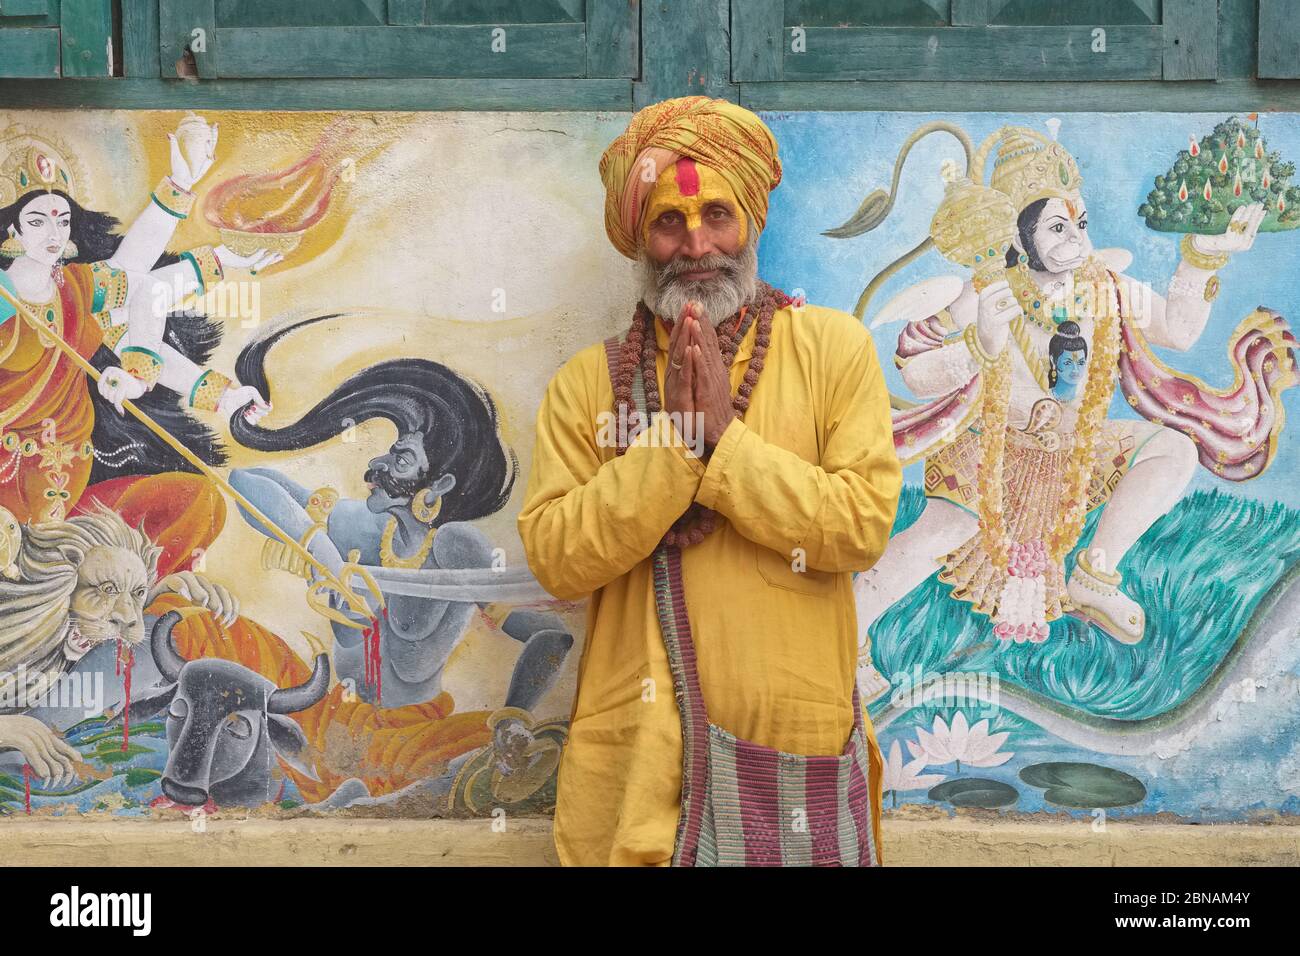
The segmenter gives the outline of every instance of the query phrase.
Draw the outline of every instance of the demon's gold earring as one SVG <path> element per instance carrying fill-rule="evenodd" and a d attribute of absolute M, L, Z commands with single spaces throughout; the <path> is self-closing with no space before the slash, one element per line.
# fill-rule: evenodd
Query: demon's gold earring
<path fill-rule="evenodd" d="M 430 506 L 428 499 L 432 489 L 426 488 L 419 492 L 411 501 L 411 510 L 416 519 L 425 524 L 432 524 L 439 514 L 442 506 L 442 497 L 438 496 Z"/>

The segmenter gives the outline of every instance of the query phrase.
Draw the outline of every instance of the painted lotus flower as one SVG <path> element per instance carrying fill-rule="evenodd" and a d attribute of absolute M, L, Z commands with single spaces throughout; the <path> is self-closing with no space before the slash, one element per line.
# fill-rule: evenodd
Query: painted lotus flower
<path fill-rule="evenodd" d="M 987 718 L 970 727 L 963 711 L 957 711 L 950 726 L 937 714 L 931 732 L 917 728 L 917 742 L 908 741 L 907 746 L 915 761 L 925 761 L 924 766 L 939 765 L 955 762 L 959 773 L 963 762 L 970 767 L 991 767 L 1003 764 L 1014 756 L 1014 752 L 1001 752 L 1000 748 L 1009 736 L 1009 732 L 988 734 L 989 722 Z"/>
<path fill-rule="evenodd" d="M 897 807 L 897 793 L 906 791 L 927 789 L 945 780 L 945 774 L 921 774 L 917 772 L 924 768 L 926 762 L 924 757 L 903 763 L 899 742 L 895 740 L 891 746 L 883 767 L 883 793 L 893 792 L 894 798 L 893 804 Z"/>

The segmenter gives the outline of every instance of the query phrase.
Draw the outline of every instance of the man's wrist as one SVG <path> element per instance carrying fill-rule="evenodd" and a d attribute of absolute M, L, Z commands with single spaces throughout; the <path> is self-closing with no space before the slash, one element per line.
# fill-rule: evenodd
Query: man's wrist
<path fill-rule="evenodd" d="M 720 501 L 723 492 L 722 481 L 729 461 L 748 430 L 742 418 L 737 415 L 729 423 L 711 454 L 694 501 L 704 506 L 722 512 Z"/>
<path fill-rule="evenodd" d="M 716 430 L 712 429 L 707 429 L 704 437 L 705 450 L 703 458 L 707 459 L 717 445 L 721 442 L 722 438 L 732 421 L 739 417 L 733 408 L 729 408 L 730 413 L 723 422 L 720 428 L 715 426 Z"/>

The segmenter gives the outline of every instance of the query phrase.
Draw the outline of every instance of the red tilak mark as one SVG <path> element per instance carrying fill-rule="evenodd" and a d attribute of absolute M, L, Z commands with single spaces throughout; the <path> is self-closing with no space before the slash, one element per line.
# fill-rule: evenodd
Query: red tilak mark
<path fill-rule="evenodd" d="M 376 687 L 376 704 L 382 704 L 382 656 L 380 640 L 380 623 L 378 617 L 371 617 L 369 626 L 363 629 L 363 645 L 364 679 L 367 686 Z M 388 614 L 386 606 L 382 611 L 383 618 L 387 619 Z"/>
<path fill-rule="evenodd" d="M 676 182 L 680 193 L 684 196 L 693 196 L 699 193 L 700 185 L 700 178 L 694 160 L 687 158 L 680 158 L 676 164 Z"/>
<path fill-rule="evenodd" d="M 129 744 L 129 729 L 130 720 L 129 713 L 131 693 L 131 680 L 134 657 L 133 650 L 129 649 L 123 640 L 119 639 L 115 667 L 115 674 L 124 675 L 123 741 L 120 750 L 127 751 Z"/>
<path fill-rule="evenodd" d="M 24 801 L 25 811 L 27 815 L 31 815 L 31 779 L 33 772 L 29 764 L 24 763 L 22 767 L 22 772 L 24 783 Z"/>

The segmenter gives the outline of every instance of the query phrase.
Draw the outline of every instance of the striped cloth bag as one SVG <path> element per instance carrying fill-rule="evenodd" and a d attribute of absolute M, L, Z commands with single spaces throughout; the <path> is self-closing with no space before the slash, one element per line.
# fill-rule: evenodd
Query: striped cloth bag
<path fill-rule="evenodd" d="M 679 548 L 661 543 L 653 554 L 653 577 L 658 617 L 671 668 L 682 727 L 683 765 L 681 807 L 672 863 L 678 866 L 880 866 L 872 826 L 869 754 L 856 681 L 853 692 L 854 727 L 839 756 L 812 756 L 786 753 L 737 737 L 709 720 L 698 677 L 696 655 L 686 607 Z M 605 342 L 612 382 L 620 346 L 617 336 Z M 637 371 L 632 395 L 644 422 L 644 389 Z"/>

